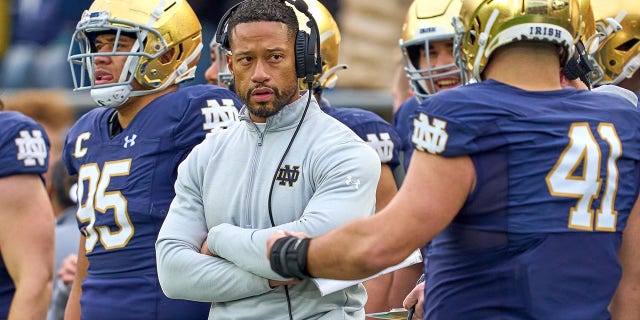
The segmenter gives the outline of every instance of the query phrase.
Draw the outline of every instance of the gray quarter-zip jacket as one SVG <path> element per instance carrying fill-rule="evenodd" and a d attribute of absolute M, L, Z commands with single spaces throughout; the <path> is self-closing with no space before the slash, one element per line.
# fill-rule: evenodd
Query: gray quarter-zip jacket
<path fill-rule="evenodd" d="M 285 287 L 269 288 L 268 279 L 284 280 L 272 270 L 266 257 L 266 239 L 277 230 L 301 231 L 315 237 L 352 220 L 373 214 L 375 210 L 375 193 L 380 173 L 380 161 L 375 151 L 348 128 L 322 111 L 313 96 L 304 120 L 281 166 L 276 170 L 302 116 L 308 97 L 308 92 L 267 120 L 263 133 L 250 119 L 246 105 L 240 112 L 240 121 L 233 124 L 226 130 L 210 135 L 194 149 L 180 166 L 175 186 L 176 194 L 160 232 L 156 245 L 159 278 L 163 290 L 168 297 L 173 298 L 212 302 L 209 319 L 289 319 Z M 293 319 L 364 319 L 365 290 L 361 283 L 323 297 L 312 281 L 306 280 L 289 287 Z M 220 257 L 199 254 L 200 248 L 207 237 L 208 248 Z M 270 189 L 272 214 L 276 227 L 272 227 L 269 211 Z"/>

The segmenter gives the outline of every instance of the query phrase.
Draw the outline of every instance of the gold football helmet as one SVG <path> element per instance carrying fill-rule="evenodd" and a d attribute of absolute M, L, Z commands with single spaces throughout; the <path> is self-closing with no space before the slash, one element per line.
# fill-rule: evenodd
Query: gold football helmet
<path fill-rule="evenodd" d="M 597 63 L 596 68 L 598 77 L 592 80 L 597 84 L 617 84 L 626 78 L 633 76 L 640 66 L 640 3 L 636 0 L 592 0 L 592 5 L 598 31 L 601 36 L 599 46 L 591 55 Z"/>
<path fill-rule="evenodd" d="M 343 64 L 339 65 L 338 62 L 341 37 L 338 25 L 326 7 L 317 0 L 305 0 L 309 11 L 315 20 L 318 26 L 318 30 L 320 37 L 320 53 L 322 60 L 322 69 L 321 73 L 314 76 L 313 86 L 314 90 L 321 90 L 327 88 L 334 88 L 338 79 L 336 72 L 348 68 Z M 307 25 L 308 17 L 298 10 L 295 10 L 300 28 L 310 34 L 310 30 L 305 30 Z M 299 87 L 302 89 L 307 89 L 307 85 L 302 78 L 299 82 Z"/>
<path fill-rule="evenodd" d="M 95 0 L 89 9 L 85 11 L 77 25 L 71 44 L 68 58 L 73 76 L 75 90 L 91 89 L 91 95 L 100 106 L 118 107 L 132 96 L 138 96 L 160 91 L 171 85 L 193 78 L 202 47 L 201 24 L 186 0 L 146 0 L 142 1 L 120 0 Z M 99 85 L 95 85 L 94 62 L 96 56 L 128 56 L 121 75 L 115 75 L 117 82 Z M 96 36 L 105 33 L 116 34 L 116 44 L 111 52 L 96 52 L 93 42 Z M 116 51 L 117 43 L 122 35 L 133 37 L 137 41 L 129 52 Z M 131 84 L 134 78 L 145 90 L 134 90 Z M 173 52 L 168 58 L 166 52 Z"/>
<path fill-rule="evenodd" d="M 517 41 L 541 41 L 556 44 L 562 48 L 561 61 L 563 66 L 573 54 L 575 41 L 580 38 L 584 31 L 581 19 L 578 0 L 557 0 L 551 1 L 529 0 L 518 1 L 500 0 L 462 0 L 462 6 L 459 16 L 453 20 L 456 31 L 455 52 L 457 56 L 457 64 L 464 69 L 478 81 L 482 81 L 482 73 L 492 53 L 498 48 Z"/>
<path fill-rule="evenodd" d="M 452 23 L 453 17 L 457 16 L 461 5 L 460 0 L 443 0 L 439 1 L 415 0 L 408 9 L 402 29 L 402 36 L 399 41 L 399 45 L 402 52 L 406 72 L 415 95 L 421 100 L 438 91 L 435 79 L 440 78 L 442 79 L 460 74 L 460 81 L 464 80 L 460 70 L 454 63 L 433 68 L 429 56 L 431 42 L 454 39 L 455 32 Z M 426 69 L 420 66 L 421 53 L 426 57 Z"/>
<path fill-rule="evenodd" d="M 596 29 L 596 25 L 591 0 L 578 0 L 579 9 L 580 15 L 580 33 L 577 37 L 584 47 L 584 49 L 587 53 L 592 52 L 597 48 L 598 40 L 598 33 Z"/>
<path fill-rule="evenodd" d="M 593 10 L 591 3 L 591 0 L 578 0 L 580 14 L 581 18 L 580 19 L 581 23 L 580 28 L 581 32 L 580 34 L 581 40 L 585 45 L 590 42 L 597 32 Z"/>

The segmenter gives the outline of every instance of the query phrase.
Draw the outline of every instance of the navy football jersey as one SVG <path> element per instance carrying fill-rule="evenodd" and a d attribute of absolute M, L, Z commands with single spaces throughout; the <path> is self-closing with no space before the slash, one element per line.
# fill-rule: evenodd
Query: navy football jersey
<path fill-rule="evenodd" d="M 626 100 L 616 96 L 572 89 L 543 92 L 528 92 L 491 80 L 434 94 L 420 106 L 415 120 L 412 141 L 417 149 L 446 157 L 466 155 L 472 159 L 476 174 L 476 187 L 450 225 L 433 240 L 429 251 L 425 311 L 428 319 L 609 319 L 607 308 L 622 272 L 616 255 L 621 241 L 621 233 L 638 194 L 640 177 L 640 115 L 636 107 Z"/>
<path fill-rule="evenodd" d="M 421 102 L 414 96 L 413 96 L 403 102 L 394 115 L 393 122 L 393 126 L 400 137 L 401 141 L 400 151 L 404 172 L 408 170 L 410 159 L 414 149 L 414 147 L 411 141 L 411 137 L 413 126 L 411 119 Z"/>
<path fill-rule="evenodd" d="M 48 160 L 49 141 L 43 128 L 33 120 L 20 113 L 12 111 L 0 111 L 0 178 L 21 174 L 36 174 L 42 176 L 47 171 L 49 158 Z M 0 318 L 4 318 L 8 317 L 9 308 L 12 300 L 15 289 L 13 282 L 6 268 L 1 254 L 0 256 Z"/>
<path fill-rule="evenodd" d="M 183 88 L 156 98 L 139 112 L 128 126 L 111 138 L 108 124 L 116 109 L 96 108 L 84 115 L 68 133 L 63 156 L 70 174 L 78 174 L 78 225 L 86 240 L 85 250 L 89 263 L 88 274 L 82 285 L 81 305 L 84 319 L 206 319 L 210 304 L 168 299 L 162 292 L 156 275 L 155 240 L 174 196 L 174 185 L 178 166 L 195 145 L 199 144 L 208 132 L 224 129 L 232 121 L 237 120 L 237 111 L 242 105 L 235 94 L 223 88 L 207 85 L 198 85 Z"/>
<path fill-rule="evenodd" d="M 393 171 L 399 164 L 399 154 L 398 147 L 401 143 L 401 139 L 391 125 L 386 121 L 376 114 L 367 110 L 356 108 L 340 108 L 332 107 L 326 99 L 321 99 L 320 104 L 322 111 L 339 121 L 348 127 L 377 152 L 382 164 L 387 164 Z"/>

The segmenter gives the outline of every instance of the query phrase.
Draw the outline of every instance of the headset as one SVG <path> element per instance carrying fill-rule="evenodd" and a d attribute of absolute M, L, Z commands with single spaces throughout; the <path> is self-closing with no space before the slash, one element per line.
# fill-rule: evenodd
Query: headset
<path fill-rule="evenodd" d="M 296 74 L 297 78 L 304 78 L 304 82 L 311 88 L 315 75 L 322 73 L 322 62 L 320 50 L 320 40 L 319 29 L 315 20 L 308 9 L 308 5 L 302 0 L 281 0 L 292 5 L 296 10 L 305 15 L 308 19 L 307 26 L 310 30 L 310 34 L 301 29 L 297 31 L 295 43 L 295 48 Z M 216 42 L 231 53 L 228 32 L 228 21 L 230 17 L 240 5 L 249 0 L 245 0 L 230 8 L 223 16 L 218 25 L 215 36 Z"/>
<path fill-rule="evenodd" d="M 575 50 L 573 56 L 567 60 L 561 72 L 566 76 L 568 80 L 574 80 L 578 78 L 586 85 L 590 91 L 592 87 L 591 81 L 589 76 L 594 70 L 594 68 L 591 61 L 590 61 L 584 45 L 580 39 L 575 45 Z"/>

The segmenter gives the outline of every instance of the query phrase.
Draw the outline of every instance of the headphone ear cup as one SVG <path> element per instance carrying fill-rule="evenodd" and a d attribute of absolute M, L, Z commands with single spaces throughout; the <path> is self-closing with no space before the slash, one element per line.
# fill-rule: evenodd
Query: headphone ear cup
<path fill-rule="evenodd" d="M 307 60 L 309 41 L 310 43 L 309 35 L 304 31 L 298 31 L 296 36 L 295 47 L 296 71 L 297 78 L 305 78 L 308 73 L 307 66 L 310 66 Z"/>
<path fill-rule="evenodd" d="M 227 30 L 228 26 L 228 21 L 232 14 L 244 1 L 242 1 L 229 8 L 224 14 L 220 20 L 216 29 L 215 38 L 217 43 L 221 45 L 225 50 L 230 51 L 230 47 L 228 34 L 229 30 Z"/>
<path fill-rule="evenodd" d="M 220 41 L 218 42 L 222 47 L 224 49 L 228 51 L 230 51 L 230 47 L 226 31 L 225 33 L 220 34 Z"/>

